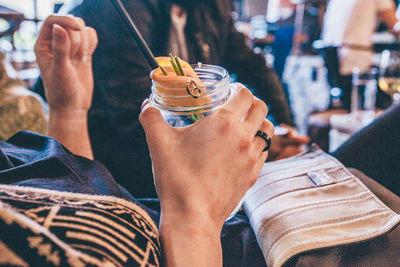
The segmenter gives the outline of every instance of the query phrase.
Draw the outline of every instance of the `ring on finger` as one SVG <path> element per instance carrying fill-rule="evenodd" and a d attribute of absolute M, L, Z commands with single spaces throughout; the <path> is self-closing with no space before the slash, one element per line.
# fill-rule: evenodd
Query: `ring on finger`
<path fill-rule="evenodd" d="M 263 152 L 268 151 L 271 146 L 272 141 L 271 140 L 271 139 L 268 135 L 268 134 L 262 131 L 256 131 L 258 132 L 254 135 L 262 138 L 265 140 L 266 144 L 265 149 L 264 147 Z"/>

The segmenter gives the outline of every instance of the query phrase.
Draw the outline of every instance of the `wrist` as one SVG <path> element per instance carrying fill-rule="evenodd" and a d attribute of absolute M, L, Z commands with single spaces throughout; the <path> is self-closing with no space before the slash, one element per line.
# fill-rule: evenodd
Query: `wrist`
<path fill-rule="evenodd" d="M 222 216 L 215 212 L 217 208 L 215 207 L 209 207 L 206 202 L 199 201 L 198 199 L 188 199 L 184 200 L 177 198 L 178 201 L 169 199 L 169 201 L 165 198 L 160 198 L 161 206 L 161 217 L 163 222 L 168 223 L 183 222 L 187 225 L 192 225 L 200 229 L 205 225 L 208 231 L 218 232 L 218 235 L 223 225 L 226 220 L 226 217 Z"/>
<path fill-rule="evenodd" d="M 215 219 L 209 216 L 199 213 L 194 212 L 189 214 L 190 213 L 181 214 L 183 213 L 175 211 L 167 213 L 162 210 L 161 213 L 160 225 L 169 228 L 177 225 L 181 225 L 185 227 L 189 231 L 193 234 L 200 233 L 207 233 L 208 236 L 219 236 L 221 230 L 224 222 L 215 222 Z"/>
<path fill-rule="evenodd" d="M 185 218 L 179 219 L 176 217 L 163 216 L 162 213 L 160 223 L 160 238 L 164 253 L 165 266 L 222 266 L 222 253 L 220 237 L 221 228 L 215 228 L 204 218 Z"/>
<path fill-rule="evenodd" d="M 49 116 L 48 131 L 48 135 L 53 138 L 57 140 L 61 143 L 73 153 L 77 155 L 85 157 L 93 160 L 93 154 L 90 141 L 87 122 L 87 111 L 65 112 L 55 111 L 50 109 Z"/>
<path fill-rule="evenodd" d="M 49 107 L 49 118 L 51 123 L 51 121 L 70 122 L 86 122 L 87 120 L 88 110 L 80 109 L 70 110 L 72 109 L 56 109 Z"/>

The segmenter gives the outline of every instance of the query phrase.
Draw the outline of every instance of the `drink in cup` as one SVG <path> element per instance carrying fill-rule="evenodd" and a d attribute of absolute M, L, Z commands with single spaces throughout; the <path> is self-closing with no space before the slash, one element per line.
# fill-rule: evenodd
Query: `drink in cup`
<path fill-rule="evenodd" d="M 171 68 L 160 60 L 158 60 L 168 75 L 163 74 L 159 69 L 153 70 L 151 74 L 152 82 L 152 93 L 150 97 L 151 104 L 160 110 L 164 118 L 168 124 L 174 127 L 183 127 L 192 124 L 209 115 L 222 106 L 229 98 L 231 94 L 229 83 L 230 77 L 227 71 L 223 68 L 218 66 L 202 64 L 190 65 L 183 61 L 178 59 L 186 76 L 176 75 L 175 71 L 172 72 Z"/>
<path fill-rule="evenodd" d="M 231 96 L 230 77 L 227 71 L 223 67 L 198 63 L 193 66 L 178 58 L 170 56 L 171 57 L 160 57 L 156 59 L 161 67 L 152 71 L 150 75 L 152 79 L 152 93 L 150 97 L 150 104 L 159 109 L 163 117 L 168 124 L 174 127 L 184 127 L 192 124 L 211 114 L 225 104 Z M 242 205 L 242 200 L 232 213 L 229 218 L 235 215 Z"/>

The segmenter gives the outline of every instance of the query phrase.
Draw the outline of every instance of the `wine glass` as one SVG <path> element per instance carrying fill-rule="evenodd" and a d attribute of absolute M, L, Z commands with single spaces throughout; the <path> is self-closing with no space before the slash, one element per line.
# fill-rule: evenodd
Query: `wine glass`
<path fill-rule="evenodd" d="M 382 91 L 391 96 L 392 100 L 392 105 L 400 103 L 400 51 L 395 51 L 383 50 L 381 58 L 380 70 L 379 87 Z"/>

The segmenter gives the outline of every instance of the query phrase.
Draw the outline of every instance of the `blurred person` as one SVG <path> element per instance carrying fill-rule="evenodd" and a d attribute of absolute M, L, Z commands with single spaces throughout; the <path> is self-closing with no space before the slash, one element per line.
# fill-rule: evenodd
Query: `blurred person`
<path fill-rule="evenodd" d="M 302 14 L 299 13 L 298 8 L 299 1 L 293 0 L 269 0 L 267 10 L 266 19 L 269 24 L 268 28 L 274 37 L 274 40 L 272 44 L 272 53 L 274 57 L 273 68 L 282 82 L 285 93 L 290 104 L 291 100 L 291 97 L 288 85 L 288 78 L 284 76 L 285 67 L 287 62 L 287 58 L 291 54 L 298 56 L 303 53 L 309 53 L 310 51 L 309 47 L 319 34 L 320 30 L 318 19 L 318 8 L 313 4 L 306 3 Z M 298 22 L 297 16 L 301 16 L 303 16 L 302 21 Z M 295 25 L 297 21 L 300 25 Z"/>
<path fill-rule="evenodd" d="M 273 50 L 274 60 L 274 68 L 279 78 L 282 80 L 286 59 L 289 55 L 291 51 L 293 44 L 294 30 L 295 32 L 294 21 L 295 19 L 296 5 L 289 0 L 269 0 L 268 3 L 267 13 L 266 16 L 267 22 L 274 24 L 276 28 L 274 31 L 274 41 L 272 46 Z"/>
<path fill-rule="evenodd" d="M 309 49 L 307 46 L 312 43 L 319 34 L 318 9 L 316 5 L 312 3 L 305 4 L 302 24 L 300 25 L 301 29 L 295 29 L 296 25 L 295 24 L 298 1 L 294 0 L 269 0 L 266 17 L 267 22 L 271 24 L 272 31 L 275 37 L 272 46 L 274 58 L 274 68 L 279 78 L 282 80 L 286 61 L 287 58 L 291 52 L 295 43 L 303 51 L 304 49 L 307 53 Z"/>
<path fill-rule="evenodd" d="M 121 184 L 128 188 L 131 192 L 143 197 L 156 196 L 152 180 L 151 163 L 143 131 L 137 119 L 142 101 L 150 95 L 151 81 L 149 75 L 151 70 L 140 50 L 133 41 L 110 1 L 87 0 L 71 9 L 71 13 L 83 19 L 98 32 L 99 44 L 93 56 L 94 78 L 95 85 L 93 105 L 89 113 L 89 130 L 95 158 L 103 162 Z M 268 104 L 272 118 L 275 123 L 290 126 L 289 131 L 295 130 L 286 97 L 279 80 L 272 69 L 266 66 L 264 56 L 253 53 L 246 43 L 244 36 L 235 30 L 231 16 L 231 0 L 216 1 L 212 0 L 200 1 L 160 0 L 156 1 L 128 0 L 124 4 L 145 39 L 156 56 L 164 56 L 171 53 L 189 62 L 219 65 L 227 69 L 229 73 L 237 75 L 237 80 L 244 83 L 254 90 L 255 95 Z M 294 145 L 299 139 L 293 140 L 291 148 L 296 152 L 309 140 L 304 137 L 298 145 Z M 276 145 L 285 143 L 275 141 Z"/>
<path fill-rule="evenodd" d="M 396 16 L 396 4 L 391 0 L 330 0 L 324 17 L 322 37 L 322 41 L 324 46 L 324 54 L 325 62 L 328 72 L 328 80 L 331 87 L 337 87 L 341 89 L 342 93 L 340 97 L 342 107 L 350 111 L 351 92 L 352 82 L 352 71 L 356 68 L 362 73 L 369 70 L 372 66 L 372 60 L 373 50 L 372 37 L 380 20 L 395 34 L 399 36 L 400 34 L 399 20 Z M 379 107 L 379 99 L 377 103 Z"/>

